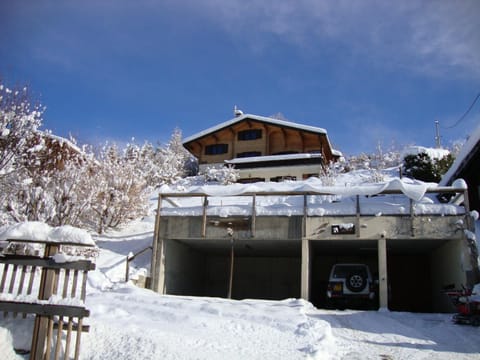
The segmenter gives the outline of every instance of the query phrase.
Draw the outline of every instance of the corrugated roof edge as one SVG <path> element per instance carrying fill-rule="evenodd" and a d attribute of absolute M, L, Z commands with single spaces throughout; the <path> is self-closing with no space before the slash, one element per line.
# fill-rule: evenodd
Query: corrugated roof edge
<path fill-rule="evenodd" d="M 306 125 L 296 123 L 288 121 L 250 114 L 244 114 L 224 122 L 215 126 L 209 128 L 184 139 L 183 143 L 184 145 L 190 142 L 232 125 L 238 122 L 242 121 L 246 119 L 250 119 L 272 124 L 277 125 L 285 126 L 298 129 L 326 135 L 327 131 L 322 128 Z"/>

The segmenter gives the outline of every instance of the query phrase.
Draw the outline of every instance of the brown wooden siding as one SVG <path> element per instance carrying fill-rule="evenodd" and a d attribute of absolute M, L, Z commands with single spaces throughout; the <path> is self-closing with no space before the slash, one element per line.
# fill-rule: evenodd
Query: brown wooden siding
<path fill-rule="evenodd" d="M 198 158 L 200 164 L 220 163 L 226 160 L 230 160 L 245 152 L 259 152 L 262 156 L 275 154 L 288 153 L 302 153 L 315 152 L 322 153 L 327 161 L 333 160 L 332 152 L 327 142 L 326 135 L 272 125 L 266 125 L 260 122 L 253 120 L 246 120 L 198 139 L 185 145 L 190 152 Z M 209 155 L 205 154 L 205 147 L 215 144 L 228 144 L 228 152 L 223 154 Z M 262 131 L 261 137 L 253 140 L 238 140 L 238 133 L 243 131 L 256 129 Z"/>

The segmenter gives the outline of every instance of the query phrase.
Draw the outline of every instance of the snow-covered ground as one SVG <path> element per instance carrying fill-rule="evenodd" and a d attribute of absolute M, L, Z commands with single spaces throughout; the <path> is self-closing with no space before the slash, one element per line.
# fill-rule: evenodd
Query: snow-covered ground
<path fill-rule="evenodd" d="M 392 312 L 362 311 L 332 311 L 317 309 L 307 302 L 299 299 L 286 299 L 282 301 L 245 300 L 237 301 L 215 298 L 206 298 L 163 296 L 124 282 L 126 256 L 149 245 L 152 238 L 152 219 L 146 219 L 132 224 L 121 232 L 113 233 L 96 239 L 100 251 L 96 269 L 89 276 L 86 306 L 91 310 L 91 316 L 87 320 L 91 327 L 89 332 L 82 336 L 81 359 L 315 359 L 480 359 L 480 328 L 452 324 L 450 314 L 419 314 Z M 3 359 L 24 359 L 28 356 L 15 355 L 13 347 L 28 347 L 31 320 L 14 320 L 10 317 L 0 320 L 0 353 Z M 135 259 L 132 274 L 133 278 L 148 261 L 149 253 Z"/>
<path fill-rule="evenodd" d="M 284 359 L 409 359 L 480 359 L 480 328 L 456 325 L 451 322 L 451 314 L 427 314 L 381 311 L 337 311 L 317 309 L 308 302 L 300 299 L 285 299 L 281 301 L 245 300 L 239 301 L 216 298 L 165 296 L 134 286 L 132 282 L 125 283 L 125 262 L 128 255 L 140 251 L 151 244 L 153 233 L 153 217 L 149 217 L 131 223 L 122 230 L 93 238 L 100 249 L 95 271 L 89 273 L 86 306 L 92 313 L 86 321 L 90 326 L 90 332 L 82 335 L 81 359 Z M 29 355 L 16 355 L 12 348 L 29 348 L 32 321 L 0 317 L 0 359 L 27 359 Z M 144 273 L 150 259 L 150 252 L 134 258 L 130 274 L 133 279 Z"/>

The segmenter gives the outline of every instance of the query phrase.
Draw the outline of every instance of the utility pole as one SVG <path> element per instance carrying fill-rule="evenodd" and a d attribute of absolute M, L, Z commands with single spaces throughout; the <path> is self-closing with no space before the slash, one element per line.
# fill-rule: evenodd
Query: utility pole
<path fill-rule="evenodd" d="M 435 142 L 436 148 L 441 148 L 440 134 L 439 127 L 439 121 L 437 120 L 435 120 Z"/>

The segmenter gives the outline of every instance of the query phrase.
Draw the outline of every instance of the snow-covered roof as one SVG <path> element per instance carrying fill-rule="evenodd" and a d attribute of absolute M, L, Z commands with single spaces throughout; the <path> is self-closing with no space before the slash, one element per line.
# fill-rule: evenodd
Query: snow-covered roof
<path fill-rule="evenodd" d="M 322 158 L 322 155 L 318 153 L 301 153 L 299 154 L 287 154 L 279 155 L 259 156 L 251 157 L 235 158 L 231 160 L 225 160 L 225 163 L 230 164 L 250 163 L 257 162 L 277 161 L 290 160 L 308 159 L 313 158 Z"/>
<path fill-rule="evenodd" d="M 333 149 L 331 150 L 333 155 L 335 156 L 342 157 L 343 155 L 344 154 L 340 151 L 335 149 Z"/>
<path fill-rule="evenodd" d="M 470 158 L 474 154 L 474 150 L 480 148 L 480 126 L 478 126 L 469 137 L 467 141 L 462 148 L 459 153 L 451 167 L 443 177 L 440 183 L 442 185 L 446 185 L 452 182 L 456 178 L 457 178 L 459 173 L 464 167 L 467 163 Z"/>
<path fill-rule="evenodd" d="M 247 119 L 255 120 L 258 121 L 274 125 L 293 128 L 326 135 L 327 133 L 325 129 L 308 125 L 304 125 L 284 120 L 277 119 L 273 118 L 250 114 L 243 114 L 241 115 L 212 127 L 211 127 L 184 139 L 184 144 L 188 143 L 202 137 L 220 130 Z"/>

